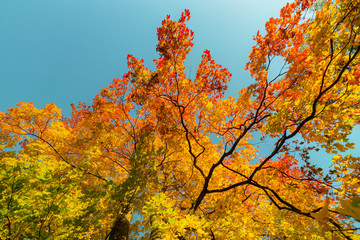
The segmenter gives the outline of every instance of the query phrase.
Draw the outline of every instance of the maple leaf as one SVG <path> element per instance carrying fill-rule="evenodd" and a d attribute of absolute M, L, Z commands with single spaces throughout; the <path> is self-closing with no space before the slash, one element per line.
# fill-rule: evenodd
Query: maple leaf
<path fill-rule="evenodd" d="M 91 104 L 72 105 L 72 116 L 66 119 L 53 103 L 39 110 L 30 103 L 20 103 L 6 113 L 0 113 L 0 167 L 0 209 L 1 239 L 30 238 L 64 239 L 69 237 L 81 239 L 129 239 L 130 234 L 146 233 L 142 238 L 181 239 L 296 239 L 315 238 L 319 239 L 342 238 L 351 239 L 355 233 L 353 221 L 358 221 L 359 168 L 358 157 L 335 155 L 329 177 L 323 177 L 323 171 L 309 159 L 310 150 L 322 148 L 333 155 L 356 147 L 348 141 L 348 136 L 360 121 L 359 109 L 360 77 L 360 4 L 359 0 L 328 1 L 316 7 L 313 0 L 298 0 L 283 7 L 278 18 L 270 18 L 265 27 L 267 32 L 263 35 L 258 32 L 246 66 L 255 82 L 239 92 L 239 97 L 224 97 L 232 74 L 212 58 L 209 50 L 205 49 L 193 80 L 186 74 L 185 61 L 193 45 L 193 32 L 186 26 L 190 18 L 190 10 L 185 10 L 178 21 L 172 20 L 169 14 L 157 30 L 159 58 L 154 60 L 156 67 L 153 71 L 145 67 L 144 61 L 129 54 L 127 58 L 129 71 L 120 79 L 115 79 L 95 97 Z M 274 57 L 282 58 L 285 66 L 274 79 L 269 79 L 269 72 Z M 261 142 L 269 141 L 272 148 L 266 156 L 259 155 L 260 145 L 254 145 L 251 140 L 259 136 Z M 341 185 L 335 188 L 331 178 L 335 178 Z M 314 10 L 313 19 L 305 14 Z M 133 221 L 132 216 L 141 216 Z"/>

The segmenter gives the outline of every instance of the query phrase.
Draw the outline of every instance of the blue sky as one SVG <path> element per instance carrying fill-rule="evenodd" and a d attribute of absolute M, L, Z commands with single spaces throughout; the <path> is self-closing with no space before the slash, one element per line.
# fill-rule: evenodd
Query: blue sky
<path fill-rule="evenodd" d="M 281 8 L 286 4 L 287 0 L 258 0 L 254 1 L 236 0 L 129 0 L 30 0 L 0 1 L 0 78 L 2 90 L 0 96 L 0 111 L 6 111 L 20 101 L 27 102 L 32 101 L 39 108 L 53 102 L 62 109 L 65 116 L 70 116 L 71 110 L 70 104 L 81 102 L 89 103 L 102 87 L 107 87 L 113 78 L 120 78 L 127 71 L 126 60 L 127 53 L 143 59 L 150 70 L 153 66 L 152 60 L 158 57 L 156 50 L 157 37 L 156 30 L 168 13 L 173 19 L 177 19 L 185 8 L 191 11 L 191 19 L 188 25 L 195 33 L 194 46 L 186 64 L 187 68 L 195 73 L 203 51 L 208 48 L 216 62 L 228 68 L 233 75 L 228 94 L 236 97 L 239 90 L 252 82 L 251 78 L 244 68 L 254 42 L 252 37 L 258 30 L 263 31 L 265 23 L 270 17 L 278 16 Z M 311 157 L 326 168 L 330 158 L 322 152 L 314 152 Z M 272 149 L 272 143 L 262 145 L 262 155 Z M 353 141 L 359 141 L 360 132 L 357 128 L 357 133 L 352 136 Z"/>
<path fill-rule="evenodd" d="M 252 37 L 258 30 L 262 30 L 268 18 L 279 15 L 280 8 L 286 4 L 286 0 L 259 0 L 255 1 L 233 0 L 216 1 L 212 0 L 181 1 L 165 0 L 61 0 L 22 0 L 12 1 L 8 0 L 0 2 L 0 78 L 2 89 L 0 96 L 0 112 L 13 107 L 20 101 L 33 101 L 37 107 L 43 107 L 48 103 L 53 102 L 62 109 L 64 115 L 70 116 L 70 103 L 86 102 L 90 103 L 95 94 L 99 93 L 101 88 L 106 87 L 113 78 L 120 78 L 127 71 L 126 62 L 126 54 L 132 54 L 138 58 L 143 58 L 147 67 L 153 68 L 152 60 L 158 56 L 155 48 L 157 41 L 156 30 L 168 13 L 173 19 L 177 19 L 185 8 L 190 9 L 191 19 L 188 25 L 195 33 L 194 47 L 186 66 L 195 73 L 203 51 L 208 48 L 217 62 L 228 68 L 233 74 L 229 94 L 236 96 L 238 91 L 252 81 L 249 74 L 243 70 L 253 43 Z"/>

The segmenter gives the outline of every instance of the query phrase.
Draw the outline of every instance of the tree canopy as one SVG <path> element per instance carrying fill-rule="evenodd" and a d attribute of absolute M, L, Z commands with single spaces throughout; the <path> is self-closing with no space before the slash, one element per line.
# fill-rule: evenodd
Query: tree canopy
<path fill-rule="evenodd" d="M 0 112 L 0 239 L 275 239 L 357 239 L 360 216 L 360 157 L 351 155 L 346 151 L 357 147 L 347 138 L 360 122 L 360 0 L 331 0 L 322 2 L 311 0 L 297 0 L 282 7 L 279 18 L 271 18 L 266 24 L 266 32 L 263 36 L 258 32 L 246 68 L 251 74 L 254 83 L 238 92 L 238 97 L 224 96 L 232 73 L 214 61 L 209 50 L 204 51 L 195 76 L 191 77 L 186 71 L 185 62 L 193 44 L 193 32 L 185 25 L 190 19 L 190 10 L 185 10 L 177 22 L 168 15 L 157 30 L 159 58 L 154 60 L 155 71 L 146 68 L 141 59 L 128 55 L 128 72 L 120 79 L 115 79 L 94 98 L 91 104 L 80 103 L 74 106 L 71 117 L 64 117 L 53 102 L 40 110 L 31 103 L 20 102 L 5 113 Z M 324 150 L 333 156 L 331 169 L 325 172 L 309 156 L 312 151 Z M 267 156 L 259 153 L 261 145 L 254 143 L 253 138 L 271 143 L 272 149 Z M 275 58 L 280 58 L 283 64 L 275 77 L 269 77 L 269 70 Z"/>

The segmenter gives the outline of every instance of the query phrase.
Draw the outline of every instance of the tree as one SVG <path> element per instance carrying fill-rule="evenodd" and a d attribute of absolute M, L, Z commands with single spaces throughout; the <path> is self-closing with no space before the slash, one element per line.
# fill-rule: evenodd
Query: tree
<path fill-rule="evenodd" d="M 272 18 L 266 23 L 266 35 L 257 34 L 247 67 L 255 82 L 239 92 L 239 97 L 223 97 L 232 74 L 213 60 L 209 50 L 205 50 L 194 79 L 187 76 L 184 62 L 193 45 L 193 33 L 185 24 L 190 18 L 189 10 L 185 10 L 178 21 L 171 20 L 168 15 L 157 30 L 159 59 L 154 60 L 156 70 L 146 69 L 142 61 L 129 54 L 128 61 L 129 72 L 96 95 L 91 106 L 81 103 L 73 108 L 72 116 L 67 119 L 53 103 L 37 110 L 32 103 L 22 103 L 0 115 L 1 141 L 0 209 L 1 239 L 128 239 L 131 231 L 131 238 L 150 239 L 351 239 L 356 237 L 357 229 L 355 222 L 360 220 L 359 191 L 359 157 L 344 154 L 355 146 L 348 141 L 348 136 L 360 121 L 359 97 L 360 89 L 360 28 L 360 0 L 328 1 L 313 8 L 314 0 L 298 0 L 282 8 L 279 18 Z M 312 151 L 321 149 L 336 156 L 332 158 L 333 168 L 327 175 L 308 158 Z M 259 147 L 250 140 L 259 136 L 261 140 L 273 142 L 273 150 L 266 156 L 259 156 Z M 268 73 L 275 57 L 281 58 L 284 64 L 275 78 L 269 80 Z"/>

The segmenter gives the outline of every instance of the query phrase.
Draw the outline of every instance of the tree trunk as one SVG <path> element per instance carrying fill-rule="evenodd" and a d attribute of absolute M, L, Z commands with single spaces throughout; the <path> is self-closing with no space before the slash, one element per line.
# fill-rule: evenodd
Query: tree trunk
<path fill-rule="evenodd" d="M 119 216 L 115 222 L 113 227 L 109 235 L 109 240 L 127 240 L 129 239 L 130 229 L 130 224 L 132 217 L 132 213 L 131 211 L 127 214 L 123 214 Z"/>

